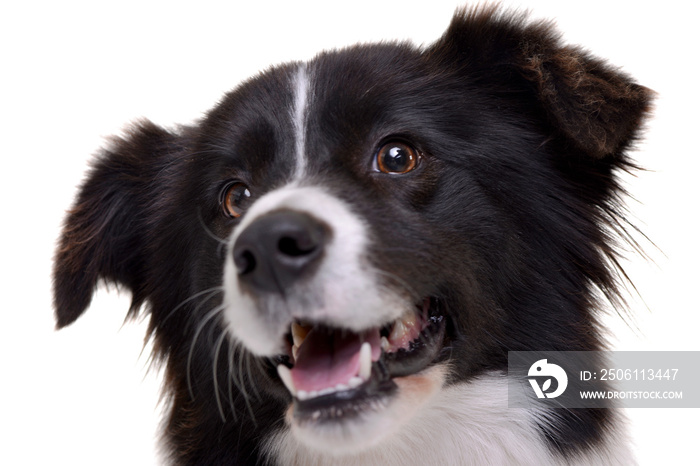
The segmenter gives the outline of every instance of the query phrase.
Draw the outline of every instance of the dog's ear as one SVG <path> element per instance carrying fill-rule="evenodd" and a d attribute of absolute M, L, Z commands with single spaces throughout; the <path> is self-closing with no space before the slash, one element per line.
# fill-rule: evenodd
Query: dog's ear
<path fill-rule="evenodd" d="M 67 215 L 55 257 L 53 274 L 54 288 L 54 303 L 58 328 L 71 324 L 83 313 L 90 304 L 95 287 L 100 280 L 126 286 L 133 294 L 131 311 L 135 311 L 144 301 L 143 279 L 145 261 L 144 252 L 147 226 L 144 222 L 144 210 L 149 186 L 164 163 L 164 156 L 171 152 L 177 142 L 177 137 L 150 122 L 146 121 L 135 125 L 128 130 L 125 136 L 114 140 L 110 149 L 104 151 L 97 159 L 80 189 L 74 205 Z"/>
<path fill-rule="evenodd" d="M 591 156 L 597 158 L 620 153 L 632 141 L 643 118 L 650 108 L 654 92 L 635 83 L 629 77 L 576 47 L 562 45 L 559 35 L 550 22 L 528 22 L 523 13 L 502 11 L 497 6 L 464 10 L 457 13 L 444 36 L 428 50 L 431 55 L 449 64 L 469 71 L 472 79 L 489 81 L 480 84 L 494 88 L 500 84 L 495 81 L 500 78 L 505 92 L 511 92 L 524 84 L 523 91 L 533 94 L 551 125 L 568 141 Z"/>

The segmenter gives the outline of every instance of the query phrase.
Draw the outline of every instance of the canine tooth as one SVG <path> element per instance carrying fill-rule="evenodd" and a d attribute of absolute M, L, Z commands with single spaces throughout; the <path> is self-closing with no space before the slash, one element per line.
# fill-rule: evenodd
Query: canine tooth
<path fill-rule="evenodd" d="M 389 339 L 392 341 L 397 341 L 405 334 L 407 329 L 403 322 L 403 320 L 399 320 L 394 323 Z"/>
<path fill-rule="evenodd" d="M 406 336 L 418 323 L 417 317 L 414 313 L 410 313 L 394 323 L 391 333 L 388 338 L 389 342 L 396 346 L 401 347 L 404 342 L 402 341 Z"/>
<path fill-rule="evenodd" d="M 368 342 L 364 342 L 361 347 L 360 352 L 360 362 L 359 377 L 364 380 L 368 380 L 371 375 L 371 366 L 372 362 L 371 357 L 372 350 L 371 349 L 371 344 Z"/>
<path fill-rule="evenodd" d="M 396 336 L 401 337 L 412 327 L 416 324 L 416 318 L 415 314 L 411 313 L 411 314 L 406 315 L 400 320 L 394 324 L 394 328 L 391 334 L 392 337 Z"/>
<path fill-rule="evenodd" d="M 293 345 L 295 346 L 292 346 L 292 352 L 294 361 L 296 361 L 298 352 L 299 351 L 299 347 L 297 345 Z"/>
<path fill-rule="evenodd" d="M 284 384 L 293 396 L 297 396 L 296 390 L 294 386 L 292 378 L 290 369 L 284 365 L 281 364 L 277 366 L 277 371 L 280 378 Z"/>
<path fill-rule="evenodd" d="M 291 331 L 293 339 L 294 345 L 298 347 L 302 344 L 308 333 L 309 329 L 303 327 L 294 321 L 291 325 Z"/>
<path fill-rule="evenodd" d="M 389 340 L 384 336 L 382 336 L 380 341 L 382 350 L 388 353 L 391 347 Z"/>

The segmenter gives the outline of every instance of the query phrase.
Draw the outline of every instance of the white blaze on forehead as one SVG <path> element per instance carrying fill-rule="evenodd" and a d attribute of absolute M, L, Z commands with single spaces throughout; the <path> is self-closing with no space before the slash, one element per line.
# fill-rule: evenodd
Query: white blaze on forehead
<path fill-rule="evenodd" d="M 310 79 L 307 70 L 306 64 L 300 64 L 294 77 L 293 81 L 294 103 L 292 111 L 292 118 L 294 130 L 295 144 L 296 166 L 294 178 L 298 180 L 304 176 L 306 164 L 306 134 L 307 112 L 310 90 Z"/>

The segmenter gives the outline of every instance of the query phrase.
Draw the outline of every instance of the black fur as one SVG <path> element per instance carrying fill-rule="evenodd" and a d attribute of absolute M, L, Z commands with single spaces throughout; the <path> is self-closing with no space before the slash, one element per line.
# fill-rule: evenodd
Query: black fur
<path fill-rule="evenodd" d="M 322 54 L 307 65 L 316 80 L 307 136 L 308 172 L 372 221 L 374 265 L 413 285 L 418 296 L 439 295 L 449 313 L 449 326 L 442 358 L 453 364 L 452 382 L 467 380 L 487 370 L 505 370 L 508 350 L 602 350 L 598 317 L 601 296 L 618 302 L 617 239 L 626 239 L 617 173 L 635 168 L 626 154 L 650 105 L 651 92 L 611 67 L 576 48 L 564 46 L 548 23 L 531 23 L 491 8 L 459 12 L 443 37 L 423 51 L 409 44 L 364 45 Z M 273 363 L 227 348 L 216 351 L 223 331 L 216 318 L 205 321 L 221 301 L 221 293 L 207 293 L 220 285 L 225 248 L 218 239 L 228 237 L 236 223 L 220 214 L 220 189 L 232 178 L 246 179 L 257 197 L 285 183 L 294 164 L 287 108 L 291 107 L 289 86 L 296 64 L 271 69 L 234 90 L 198 124 L 169 132 L 149 122 L 138 123 L 97 158 L 66 220 L 55 261 L 54 290 L 58 327 L 69 325 L 86 310 L 98 280 L 116 283 L 133 292 L 132 315 L 147 311 L 157 357 L 166 367 L 165 391 L 172 404 L 164 435 L 174 464 L 254 464 L 261 461 L 259 443 L 273 428 L 281 426 L 289 397 L 277 378 Z M 542 428 L 554 448 L 567 457 L 596 444 L 609 426 L 606 410 L 579 410 L 564 414 L 554 430 Z M 411 141 L 426 155 L 426 161 L 411 176 L 390 178 L 368 173 L 367 163 L 378 141 L 396 135 Z M 224 403 L 220 414 L 215 389 Z"/>

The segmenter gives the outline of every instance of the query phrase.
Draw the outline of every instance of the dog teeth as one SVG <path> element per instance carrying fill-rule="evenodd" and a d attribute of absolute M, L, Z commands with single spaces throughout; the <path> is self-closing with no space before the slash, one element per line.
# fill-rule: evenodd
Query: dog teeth
<path fill-rule="evenodd" d="M 351 388 L 355 388 L 362 384 L 365 381 L 361 378 L 356 376 L 356 377 L 351 378 L 348 383 L 350 389 Z"/>
<path fill-rule="evenodd" d="M 414 313 L 410 313 L 399 320 L 395 322 L 391 333 L 389 337 L 389 341 L 399 341 L 414 328 L 417 324 L 417 318 Z"/>
<path fill-rule="evenodd" d="M 371 369 L 372 361 L 371 357 L 372 351 L 370 342 L 364 342 L 361 347 L 360 352 L 360 367 L 358 375 L 363 380 L 368 380 L 371 375 Z"/>
<path fill-rule="evenodd" d="M 351 378 L 346 384 L 340 383 L 333 387 L 330 387 L 319 390 L 313 390 L 309 391 L 303 390 L 296 390 L 292 380 L 290 369 L 283 365 L 278 365 L 277 370 L 281 380 L 293 396 L 302 401 L 339 392 L 350 390 L 362 385 L 368 379 L 371 372 L 371 346 L 366 342 L 361 349 L 360 354 L 361 365 L 360 374 Z M 366 377 L 361 376 L 365 373 Z"/>
<path fill-rule="evenodd" d="M 382 349 L 386 352 L 394 352 L 400 349 L 408 349 L 410 342 L 419 336 L 422 329 L 422 319 L 415 313 L 409 313 L 400 319 L 394 322 L 392 329 L 387 339 L 387 342 L 382 341 Z"/>
<path fill-rule="evenodd" d="M 306 327 L 299 324 L 294 321 L 291 325 L 291 333 L 293 341 L 293 344 L 291 349 L 293 358 L 296 361 L 299 348 L 306 338 L 306 337 L 311 329 L 311 327 Z"/>
<path fill-rule="evenodd" d="M 294 344 L 294 346 L 299 347 L 303 342 L 308 334 L 310 329 L 306 328 L 295 322 L 291 323 L 291 332 Z"/>
<path fill-rule="evenodd" d="M 324 389 L 308 391 L 300 390 L 296 393 L 296 398 L 302 401 L 322 396 L 328 395 L 333 393 L 345 391 L 355 387 L 362 383 L 363 381 L 357 377 L 355 377 L 349 381 L 348 384 L 339 384 L 334 387 L 329 387 Z M 358 378 L 359 383 L 353 380 Z"/>
<path fill-rule="evenodd" d="M 391 349 L 391 345 L 387 337 L 383 336 L 382 336 L 380 341 L 382 350 L 385 352 L 389 352 Z"/>
<path fill-rule="evenodd" d="M 330 387 L 319 390 L 297 390 L 292 379 L 291 370 L 286 366 L 281 364 L 277 366 L 278 375 L 286 387 L 293 396 L 301 401 L 323 396 L 356 388 L 365 382 L 370 379 L 372 367 L 372 348 L 370 342 L 365 342 L 360 346 L 359 362 L 360 362 L 358 374 L 345 383 L 340 383 L 333 387 Z M 293 344 L 291 349 L 294 360 L 297 359 L 299 348 L 304 341 L 311 327 L 305 327 L 297 323 L 291 323 L 291 330 Z M 389 341 L 386 337 L 382 337 L 381 343 L 383 348 L 387 348 L 391 346 Z"/>
<path fill-rule="evenodd" d="M 290 369 L 284 365 L 281 364 L 277 366 L 277 371 L 280 378 L 284 384 L 293 396 L 299 396 L 294 385 Z"/>
<path fill-rule="evenodd" d="M 334 387 L 330 387 L 323 389 L 310 391 L 300 390 L 296 392 L 296 398 L 302 401 L 330 394 L 349 390 L 358 387 L 370 378 L 372 361 L 371 358 L 371 346 L 369 342 L 362 343 L 360 351 L 360 367 L 358 375 L 351 378 L 346 384 L 340 383 Z M 278 366 L 278 372 L 282 371 L 279 376 L 284 379 L 289 370 L 286 366 Z M 291 373 L 288 380 L 291 385 Z M 286 381 L 285 384 L 289 389 L 289 386 Z M 285 376 L 281 376 L 284 372 Z"/>

